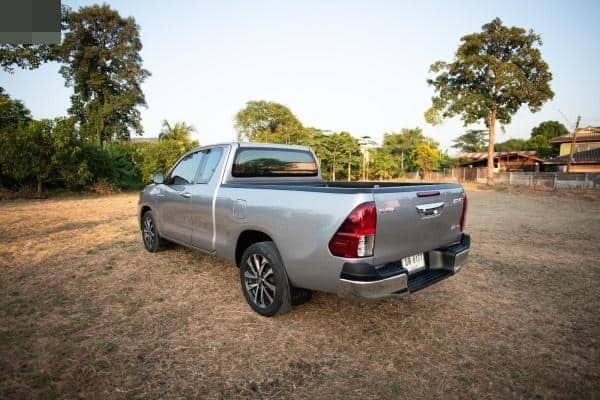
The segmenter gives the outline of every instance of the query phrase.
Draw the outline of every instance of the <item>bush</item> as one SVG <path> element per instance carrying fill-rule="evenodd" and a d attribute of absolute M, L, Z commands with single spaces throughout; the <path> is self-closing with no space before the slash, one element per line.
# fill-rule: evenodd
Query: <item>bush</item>
<path fill-rule="evenodd" d="M 143 143 L 139 145 L 141 163 L 137 165 L 141 170 L 143 182 L 147 183 L 151 182 L 153 172 L 161 172 L 166 173 L 181 156 L 188 150 L 191 145 L 183 148 L 179 142 L 171 139 L 164 139 L 166 140 L 161 140 L 157 143 Z"/>
<path fill-rule="evenodd" d="M 53 120 L 28 121 L 0 131 L 0 185 L 15 190 L 28 186 L 35 186 L 37 195 L 41 196 L 44 188 L 65 188 L 71 190 L 81 190 L 87 188 L 98 188 L 98 192 L 140 188 L 146 182 L 150 182 L 153 173 L 157 171 L 165 172 L 188 150 L 198 144 L 192 142 L 185 144 L 173 139 L 165 139 L 155 143 L 142 143 L 134 144 L 124 141 L 116 141 L 104 147 L 97 144 L 83 141 L 79 132 L 72 119 L 66 118 L 58 118 Z"/>

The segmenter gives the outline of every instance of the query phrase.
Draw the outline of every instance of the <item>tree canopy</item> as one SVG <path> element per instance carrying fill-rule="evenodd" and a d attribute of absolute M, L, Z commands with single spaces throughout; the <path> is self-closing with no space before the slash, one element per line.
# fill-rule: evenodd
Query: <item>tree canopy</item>
<path fill-rule="evenodd" d="M 531 134 L 529 139 L 509 139 L 496 145 L 496 151 L 512 151 L 527 150 L 536 151 L 539 157 L 548 159 L 557 156 L 559 153 L 559 146 L 551 144 L 550 139 L 559 136 L 565 135 L 569 133 L 567 128 L 561 123 L 557 121 L 544 121 L 532 129 Z"/>
<path fill-rule="evenodd" d="M 527 105 L 532 112 L 538 111 L 545 102 L 553 98 L 554 94 L 549 85 L 552 77 L 547 64 L 542 58 L 539 47 L 542 43 L 540 35 L 522 28 L 506 26 L 497 18 L 482 26 L 482 31 L 463 36 L 453 62 L 449 63 L 441 61 L 436 62 L 430 66 L 431 72 L 438 75 L 427 81 L 434 89 L 436 94 L 432 99 L 432 107 L 424 114 L 429 123 L 437 123 L 442 118 L 458 116 L 468 125 L 482 120 L 488 129 L 488 184 L 493 184 L 493 157 L 496 121 L 507 125 L 522 105 Z"/>
<path fill-rule="evenodd" d="M 138 107 L 147 105 L 140 85 L 151 74 L 143 68 L 140 53 L 142 46 L 139 36 L 139 27 L 132 17 L 123 18 L 106 4 L 101 6 L 82 7 L 76 12 L 70 12 L 67 16 L 67 30 L 60 48 L 60 57 L 64 64 L 60 70 L 68 85 L 73 86 L 74 90 L 69 111 L 81 125 L 82 134 L 103 143 L 116 138 L 129 138 L 131 130 L 141 135 L 142 129 Z"/>
<path fill-rule="evenodd" d="M 488 146 L 488 131 L 479 129 L 470 129 L 463 134 L 454 139 L 452 147 L 457 149 L 464 153 L 477 152 L 483 152 Z"/>
<path fill-rule="evenodd" d="M 159 135 L 159 141 L 170 140 L 179 143 L 181 149 L 186 151 L 200 144 L 196 141 L 191 139 L 191 134 L 196 131 L 195 127 L 182 121 L 177 122 L 172 125 L 167 120 L 163 120 L 162 125 L 162 129 Z"/>
<path fill-rule="evenodd" d="M 105 4 L 83 7 L 75 12 L 64 6 L 62 10 L 62 28 L 64 35 L 62 43 L 58 45 L 0 45 L 0 66 L 9 73 L 14 67 L 35 69 L 45 62 L 56 61 L 62 64 L 60 71 L 66 81 L 66 86 L 72 86 L 74 91 L 69 112 L 81 126 L 81 133 L 85 138 L 102 143 L 117 139 L 128 139 L 132 131 L 138 134 L 142 134 L 142 129 L 138 107 L 147 105 L 140 85 L 151 74 L 143 68 L 140 53 L 142 46 L 139 36 L 139 27 L 132 17 L 123 18 L 114 10 Z"/>
<path fill-rule="evenodd" d="M 289 144 L 296 143 L 296 144 L 305 143 L 309 137 L 309 133 L 304 128 L 302 124 L 289 108 L 279 103 L 261 100 L 256 101 L 249 101 L 235 116 L 235 126 L 240 140 Z"/>
<path fill-rule="evenodd" d="M 382 148 L 391 155 L 396 164 L 396 168 L 394 174 L 400 175 L 407 171 L 413 171 L 417 169 L 417 165 L 414 159 L 414 150 L 423 143 L 437 149 L 438 143 L 432 139 L 424 135 L 421 128 L 416 127 L 414 128 L 405 128 L 398 132 L 389 132 L 384 134 Z"/>
<path fill-rule="evenodd" d="M 0 132 L 9 128 L 16 128 L 19 123 L 27 122 L 31 120 L 31 114 L 29 109 L 19 100 L 13 99 L 6 93 L 2 87 L 0 87 Z"/>

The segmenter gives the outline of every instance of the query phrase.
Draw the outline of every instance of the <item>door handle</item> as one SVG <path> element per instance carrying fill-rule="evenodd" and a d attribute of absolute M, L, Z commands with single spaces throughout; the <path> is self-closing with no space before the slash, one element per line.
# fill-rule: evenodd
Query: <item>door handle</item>
<path fill-rule="evenodd" d="M 434 203 L 421 205 L 416 206 L 417 211 L 420 215 L 425 216 L 435 216 L 440 215 L 444 205 L 443 201 L 438 203 Z"/>
<path fill-rule="evenodd" d="M 192 194 L 187 192 L 184 192 L 179 195 L 182 197 L 187 198 L 191 198 L 192 196 Z"/>

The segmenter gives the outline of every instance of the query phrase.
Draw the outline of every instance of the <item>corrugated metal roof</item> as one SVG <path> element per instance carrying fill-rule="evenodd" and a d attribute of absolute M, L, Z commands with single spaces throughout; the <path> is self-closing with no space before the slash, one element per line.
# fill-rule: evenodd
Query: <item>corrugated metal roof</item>
<path fill-rule="evenodd" d="M 589 127 L 580 128 L 576 130 L 576 142 L 591 142 L 600 141 L 600 127 L 596 127 L 588 126 Z M 569 133 L 569 134 L 553 138 L 549 141 L 552 143 L 563 143 L 572 142 L 573 138 L 573 132 Z"/>
<path fill-rule="evenodd" d="M 536 159 L 542 161 L 541 159 L 537 157 L 537 151 L 506 151 L 504 152 L 494 152 L 493 155 L 494 158 L 499 157 L 504 157 L 512 155 L 516 155 L 528 158 Z M 471 161 L 476 161 L 483 160 L 488 158 L 488 152 L 475 152 L 473 153 L 462 153 L 457 155 L 457 158 L 461 158 L 468 159 Z"/>

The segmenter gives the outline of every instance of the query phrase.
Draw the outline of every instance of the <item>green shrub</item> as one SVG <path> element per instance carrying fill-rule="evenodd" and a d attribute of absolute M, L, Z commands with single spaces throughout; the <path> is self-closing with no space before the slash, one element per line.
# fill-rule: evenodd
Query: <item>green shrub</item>
<path fill-rule="evenodd" d="M 181 156 L 189 149 L 181 146 L 180 142 L 170 139 L 159 140 L 159 143 L 144 143 L 140 144 L 141 164 L 138 164 L 142 174 L 143 182 L 147 183 L 151 181 L 152 175 L 155 172 L 161 172 L 166 173 Z"/>

